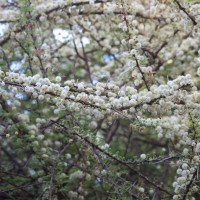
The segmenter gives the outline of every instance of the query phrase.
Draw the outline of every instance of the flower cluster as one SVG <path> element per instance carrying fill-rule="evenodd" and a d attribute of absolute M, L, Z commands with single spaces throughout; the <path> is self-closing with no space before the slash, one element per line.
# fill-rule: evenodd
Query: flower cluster
<path fill-rule="evenodd" d="M 200 40 L 200 17 L 199 13 L 200 4 L 195 1 L 119 0 L 64 0 L 6 1 L 2 0 L 0 8 L 0 26 L 4 27 L 0 33 L 0 144 L 1 167 L 3 190 L 0 194 L 0 199 L 15 199 L 19 196 L 25 199 L 97 199 L 113 198 L 122 199 L 187 199 L 200 198 L 198 176 L 200 160 L 200 125 L 199 121 L 200 115 Z M 11 188 L 10 181 L 10 174 L 13 179 Z M 24 187 L 25 182 L 32 187 Z"/>

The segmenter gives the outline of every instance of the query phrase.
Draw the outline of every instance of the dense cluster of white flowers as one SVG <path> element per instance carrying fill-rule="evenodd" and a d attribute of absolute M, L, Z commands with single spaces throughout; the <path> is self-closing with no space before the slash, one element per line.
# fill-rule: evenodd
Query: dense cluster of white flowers
<path fill-rule="evenodd" d="M 15 163 L 14 171 L 6 171 L 15 174 L 23 172 L 23 176 L 27 178 L 31 174 L 30 185 L 37 185 L 34 181 L 42 185 L 39 193 L 44 194 L 50 199 L 92 199 L 99 195 L 103 198 L 113 190 L 116 198 L 121 199 L 131 197 L 138 199 L 160 198 L 179 199 L 191 199 L 195 197 L 200 198 L 198 178 L 200 159 L 200 120 L 200 39 L 200 3 L 195 1 L 173 0 L 175 1 L 111 0 L 38 0 L 6 1 L 0 2 L 0 24 L 8 25 L 0 39 L 0 144 L 3 148 L 0 154 L 3 158 L 1 163 Z M 145 166 L 151 163 L 156 164 L 144 171 Z M 106 192 L 98 192 L 107 187 Z M 134 168 L 134 164 L 141 165 Z M 123 192 L 126 196 L 120 196 Z"/>
<path fill-rule="evenodd" d="M 2 79 L 2 83 L 14 86 L 15 90 L 21 89 L 35 98 L 56 104 L 57 108 L 61 110 L 65 109 L 68 107 L 72 109 L 81 109 L 82 104 L 84 109 L 89 115 L 87 107 L 91 107 L 90 113 L 94 115 L 98 119 L 102 119 L 104 114 L 119 111 L 125 111 L 126 116 L 133 119 L 136 108 L 140 107 L 143 109 L 138 113 L 150 110 L 152 106 L 155 110 L 155 106 L 159 107 L 160 111 L 168 111 L 170 115 L 172 108 L 180 107 L 179 101 L 184 101 L 184 105 L 189 107 L 197 106 L 195 103 L 194 98 L 199 99 L 199 93 L 195 93 L 196 89 L 193 85 L 191 75 L 181 76 L 172 81 L 168 81 L 167 84 L 153 85 L 150 87 L 150 91 L 145 90 L 139 91 L 129 85 L 121 88 L 113 83 L 109 83 L 107 84 L 98 82 L 95 86 L 84 86 L 84 83 L 76 83 L 75 80 L 71 80 L 65 81 L 63 85 L 51 82 L 48 78 L 41 78 L 38 74 L 33 76 L 27 76 L 12 72 L 7 72 L 5 76 Z M 183 86 L 188 86 L 192 89 L 193 93 L 185 91 Z M 72 106 L 79 102 L 79 108 Z M 158 99 L 158 104 L 154 104 L 152 103 Z M 151 125 L 151 118 L 147 124 Z M 176 98 L 176 101 L 172 100 Z"/>

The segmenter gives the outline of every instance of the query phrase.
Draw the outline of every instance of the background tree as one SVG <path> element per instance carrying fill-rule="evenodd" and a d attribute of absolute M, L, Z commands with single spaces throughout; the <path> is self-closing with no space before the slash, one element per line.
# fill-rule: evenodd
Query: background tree
<path fill-rule="evenodd" d="M 199 199 L 200 129 L 199 117 L 200 109 L 200 50 L 200 2 L 189 0 L 88 0 L 15 0 L 1 0 L 0 7 L 0 22 L 1 26 L 0 49 L 0 152 L 1 159 L 0 170 L 0 199 L 152 199 Z"/>

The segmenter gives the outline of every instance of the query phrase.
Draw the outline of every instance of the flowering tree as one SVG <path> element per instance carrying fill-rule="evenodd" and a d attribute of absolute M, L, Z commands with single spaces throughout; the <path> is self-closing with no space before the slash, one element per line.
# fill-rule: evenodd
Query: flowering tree
<path fill-rule="evenodd" d="M 200 161 L 200 79 L 200 5 L 199 1 L 186 0 L 49 0 L 0 0 L 0 22 L 2 29 L 0 40 L 0 154 L 1 158 L 0 169 L 0 199 L 152 199 L 200 199 L 199 167 Z"/>

